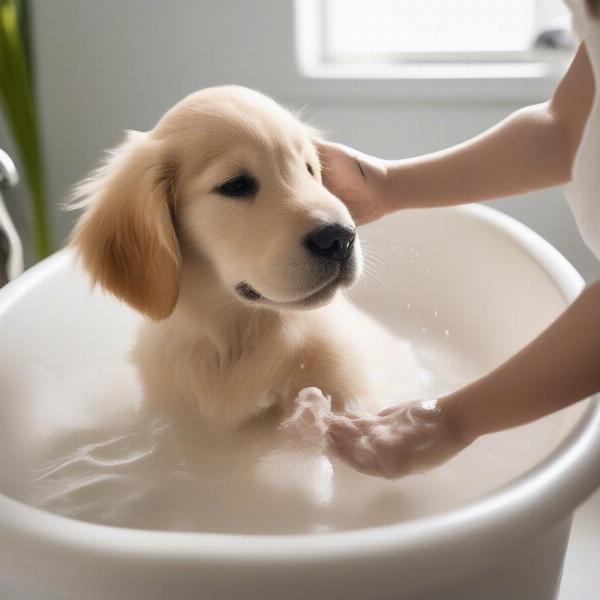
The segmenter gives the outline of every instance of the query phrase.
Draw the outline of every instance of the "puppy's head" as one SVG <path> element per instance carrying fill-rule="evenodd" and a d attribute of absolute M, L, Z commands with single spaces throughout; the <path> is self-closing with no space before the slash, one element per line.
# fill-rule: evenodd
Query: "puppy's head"
<path fill-rule="evenodd" d="M 207 89 L 187 97 L 168 112 L 149 133 L 131 133 L 125 143 L 115 151 L 105 165 L 76 189 L 77 205 L 87 208 L 75 229 L 73 240 L 94 280 L 135 308 L 154 319 L 166 318 L 173 310 L 178 299 L 182 270 L 195 268 L 200 262 L 212 270 L 218 283 L 239 302 L 279 309 L 298 309 L 314 307 L 330 300 L 340 286 L 349 286 L 357 277 L 363 261 L 353 222 L 345 206 L 322 186 L 319 160 L 311 140 L 312 131 L 274 101 L 254 91 L 232 86 Z"/>

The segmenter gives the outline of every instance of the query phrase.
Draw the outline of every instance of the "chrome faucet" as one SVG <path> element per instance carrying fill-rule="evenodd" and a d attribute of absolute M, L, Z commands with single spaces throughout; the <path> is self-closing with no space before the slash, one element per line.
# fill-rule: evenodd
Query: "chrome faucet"
<path fill-rule="evenodd" d="M 6 152 L 0 149 L 0 288 L 23 271 L 23 254 L 21 242 L 11 219 L 6 208 L 2 195 L 2 189 L 9 187 L 13 187 L 19 182 L 18 173 L 12 160 Z"/>

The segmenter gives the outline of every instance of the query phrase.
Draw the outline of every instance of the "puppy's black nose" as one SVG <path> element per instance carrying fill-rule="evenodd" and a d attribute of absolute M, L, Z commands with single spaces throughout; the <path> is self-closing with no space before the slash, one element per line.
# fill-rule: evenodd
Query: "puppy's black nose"
<path fill-rule="evenodd" d="M 304 245 L 312 254 L 339 262 L 343 262 L 348 259 L 351 253 L 356 234 L 355 229 L 337 224 L 333 224 L 313 231 L 306 235 L 304 239 Z"/>

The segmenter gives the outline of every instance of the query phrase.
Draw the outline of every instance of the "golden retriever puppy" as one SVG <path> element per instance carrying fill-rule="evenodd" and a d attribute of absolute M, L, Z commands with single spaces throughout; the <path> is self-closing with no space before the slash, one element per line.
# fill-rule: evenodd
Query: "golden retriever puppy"
<path fill-rule="evenodd" d="M 362 268 L 361 250 L 353 221 L 345 205 L 323 187 L 318 156 L 311 141 L 312 131 L 272 99 L 243 87 L 223 86 L 192 93 L 166 113 L 151 132 L 130 132 L 126 141 L 111 154 L 105 165 L 76 188 L 76 206 L 86 209 L 71 238 L 93 280 L 149 318 L 141 330 L 133 352 L 148 398 L 162 402 L 190 402 L 214 426 L 233 428 L 278 403 L 291 400 L 305 387 L 316 386 L 333 399 L 334 406 L 390 390 L 394 367 L 389 358 L 394 339 L 367 316 L 354 307 L 337 291 L 354 283 Z"/>

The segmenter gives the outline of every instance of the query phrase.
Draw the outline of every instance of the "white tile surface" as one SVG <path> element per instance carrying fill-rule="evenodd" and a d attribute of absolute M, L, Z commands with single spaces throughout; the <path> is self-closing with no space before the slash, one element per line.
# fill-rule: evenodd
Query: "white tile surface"
<path fill-rule="evenodd" d="M 600 489 L 590 499 L 579 508 L 575 515 L 565 563 L 564 571 L 559 600 L 600 600 Z"/>

